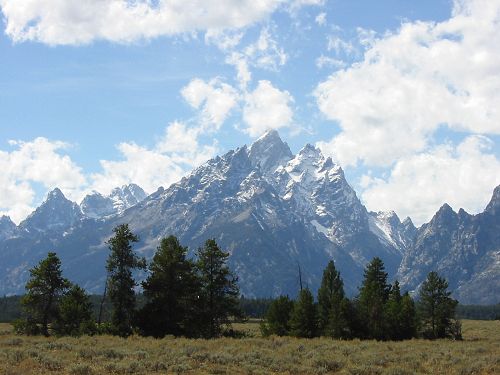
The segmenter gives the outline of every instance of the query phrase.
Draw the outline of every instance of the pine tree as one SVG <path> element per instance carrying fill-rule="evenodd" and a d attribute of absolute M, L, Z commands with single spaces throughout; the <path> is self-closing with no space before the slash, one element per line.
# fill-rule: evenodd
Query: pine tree
<path fill-rule="evenodd" d="M 459 302 L 450 297 L 451 292 L 447 290 L 448 284 L 446 280 L 433 271 L 428 274 L 427 278 L 423 283 L 420 289 L 419 296 L 419 310 L 422 326 L 422 333 L 424 337 L 431 339 L 450 337 L 456 336 L 455 308 Z"/>
<path fill-rule="evenodd" d="M 314 303 L 314 298 L 310 290 L 306 288 L 300 291 L 298 298 L 295 302 L 290 321 L 291 335 L 298 337 L 309 338 L 315 337 L 317 334 L 317 314 L 316 307 Z"/>
<path fill-rule="evenodd" d="M 131 243 L 138 242 L 138 237 L 130 231 L 128 224 L 122 224 L 113 229 L 114 235 L 108 242 L 111 251 L 106 266 L 108 273 L 109 297 L 113 306 L 113 310 L 111 322 L 114 332 L 123 337 L 129 336 L 132 332 L 132 325 L 136 301 L 134 289 L 137 285 L 131 273 L 136 269 L 145 269 L 145 260 L 140 258 L 134 254 Z"/>
<path fill-rule="evenodd" d="M 55 252 L 49 252 L 46 258 L 40 261 L 39 264 L 30 270 L 30 278 L 26 285 L 27 294 L 20 300 L 27 317 L 24 327 L 28 330 L 24 333 L 32 334 L 36 334 L 40 325 L 41 334 L 49 336 L 48 325 L 57 317 L 59 300 L 70 284 L 68 280 L 62 277 L 61 263 Z"/>
<path fill-rule="evenodd" d="M 417 327 L 418 323 L 415 303 L 407 291 L 401 298 L 401 323 L 402 321 L 400 339 L 404 340 L 410 339 L 417 336 Z"/>
<path fill-rule="evenodd" d="M 402 338 L 403 323 L 402 306 L 402 297 L 400 291 L 399 283 L 396 279 L 390 291 L 385 310 L 386 328 L 386 338 L 393 340 L 401 340 Z"/>
<path fill-rule="evenodd" d="M 387 274 L 385 271 L 384 265 L 381 259 L 376 256 L 366 267 L 364 273 L 364 279 L 361 286 L 357 304 L 359 317 L 361 318 L 364 325 L 364 337 L 380 340 L 385 338 L 386 330 L 385 305 L 389 297 L 390 287 L 387 283 Z"/>
<path fill-rule="evenodd" d="M 237 283 L 237 277 L 231 272 L 226 264 L 229 254 L 221 250 L 214 239 L 210 239 L 205 242 L 203 247 L 198 250 L 196 266 L 199 279 L 201 283 L 200 298 L 199 323 L 202 336 L 208 338 L 219 337 L 222 333 L 223 325 L 229 325 L 229 317 L 234 315 L 238 317 L 242 315 L 238 302 L 239 290 Z"/>
<path fill-rule="evenodd" d="M 85 334 L 92 334 L 96 332 L 96 328 L 95 323 L 92 317 L 92 304 L 89 296 L 82 288 L 77 285 L 72 285 L 68 292 L 61 298 L 59 309 L 59 315 L 54 325 L 54 329 L 58 335 L 62 335 L 79 336 Z"/>
<path fill-rule="evenodd" d="M 330 261 L 324 271 L 321 285 L 318 291 L 318 329 L 321 334 L 337 338 L 347 338 L 349 335 L 349 325 L 347 312 L 349 302 L 345 297 L 343 286 L 343 282 L 339 272 L 336 269 L 333 261 Z"/>
<path fill-rule="evenodd" d="M 291 315 L 294 305 L 293 301 L 287 296 L 281 296 L 272 301 L 265 316 L 265 321 L 261 325 L 261 330 L 264 336 L 274 335 L 283 336 L 288 335 L 290 331 L 290 321 Z"/>
<path fill-rule="evenodd" d="M 145 295 L 148 301 L 138 314 L 138 324 L 142 334 L 157 337 L 162 337 L 168 334 L 178 336 L 195 334 L 192 330 L 195 317 L 195 308 L 199 292 L 199 282 L 196 276 L 193 261 L 186 259 L 188 249 L 180 245 L 178 240 L 174 235 L 162 240 L 149 267 L 150 275 L 142 284 Z"/>

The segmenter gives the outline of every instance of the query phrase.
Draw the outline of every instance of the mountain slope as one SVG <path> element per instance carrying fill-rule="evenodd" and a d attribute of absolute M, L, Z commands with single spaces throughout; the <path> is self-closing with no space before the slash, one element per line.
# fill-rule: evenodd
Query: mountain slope
<path fill-rule="evenodd" d="M 447 279 L 455 297 L 464 303 L 476 304 L 495 303 L 500 302 L 500 186 L 495 189 L 492 199 L 484 212 L 477 215 L 470 215 L 462 209 L 456 214 L 447 204 L 442 206 L 429 223 L 423 225 L 417 232 L 414 243 L 404 257 L 397 276 L 401 281 L 402 286 L 413 290 L 417 290 L 429 271 L 435 270 Z"/>
<path fill-rule="evenodd" d="M 116 225 L 127 222 L 140 239 L 135 249 L 148 258 L 152 256 L 162 237 L 174 234 L 189 248 L 191 256 L 207 238 L 215 238 L 225 250 L 230 252 L 229 265 L 237 273 L 242 293 L 247 296 L 275 296 L 281 294 L 295 295 L 298 290 L 298 270 L 300 266 L 304 283 L 314 290 L 319 286 L 323 270 L 329 260 L 334 259 L 341 272 L 348 294 L 356 294 L 365 264 L 375 256 L 382 257 L 390 276 L 397 276 L 408 289 L 416 290 L 429 271 L 436 269 L 449 279 L 452 288 L 462 301 L 497 302 L 485 286 L 495 291 L 498 286 L 499 233 L 500 189 L 495 190 L 494 197 L 483 214 L 473 216 L 461 211 L 457 214 L 446 204 L 430 222 L 417 229 L 408 217 L 402 223 L 394 212 L 368 212 L 346 180 L 342 168 L 312 145 L 307 145 L 294 156 L 275 130 L 265 134 L 251 145 L 238 148 L 208 161 L 168 188 L 161 188 L 147 197 L 139 187 L 131 185 L 116 189 L 107 197 L 97 193 L 87 196 L 79 206 L 67 200 L 58 189 L 50 193 L 46 201 L 18 227 L 14 228 L 4 219 L 6 231 L 0 226 L 0 276 L 0 293 L 20 293 L 28 276 L 27 270 L 38 262 L 50 249 L 56 251 L 61 258 L 66 276 L 93 292 L 101 291 L 105 278 L 104 266 L 108 251 L 106 243 Z M 474 296 L 473 290 L 481 292 Z"/>

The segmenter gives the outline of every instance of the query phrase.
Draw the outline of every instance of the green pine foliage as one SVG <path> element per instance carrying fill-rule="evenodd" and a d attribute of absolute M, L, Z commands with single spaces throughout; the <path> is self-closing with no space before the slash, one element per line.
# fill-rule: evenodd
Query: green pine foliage
<path fill-rule="evenodd" d="M 218 337 L 222 335 L 224 326 L 229 326 L 231 316 L 238 317 L 242 315 L 239 306 L 239 289 L 237 283 L 237 278 L 230 270 L 226 263 L 230 253 L 223 252 L 214 239 L 210 239 L 205 242 L 204 246 L 198 249 L 196 266 L 197 272 L 201 286 L 199 296 L 200 297 L 198 314 L 197 318 L 199 326 L 197 329 L 203 337 L 208 338 Z"/>
<path fill-rule="evenodd" d="M 330 261 L 324 271 L 321 285 L 318 291 L 318 328 L 321 335 L 329 336 L 335 338 L 347 338 L 350 336 L 349 317 L 349 302 L 345 296 L 343 285 L 343 281 L 335 267 L 334 262 Z"/>
<path fill-rule="evenodd" d="M 357 304 L 359 316 L 363 322 L 364 336 L 367 338 L 380 340 L 385 338 L 386 334 L 386 329 L 385 306 L 390 294 L 390 286 L 387 282 L 387 274 L 383 263 L 381 259 L 376 257 L 367 265 L 364 271 L 364 277 L 358 298 Z"/>
<path fill-rule="evenodd" d="M 294 307 L 294 302 L 287 296 L 281 296 L 272 301 L 265 316 L 265 321 L 261 325 L 261 331 L 264 336 L 274 335 L 285 336 L 290 333 L 290 322 L 292 311 Z"/>
<path fill-rule="evenodd" d="M 306 288 L 300 291 L 297 301 L 295 302 L 290 321 L 290 331 L 291 335 L 296 337 L 311 338 L 316 337 L 318 332 L 317 321 L 317 313 L 313 295 L 310 290 Z"/>
<path fill-rule="evenodd" d="M 114 235 L 108 242 L 110 253 L 107 262 L 109 297 L 113 306 L 113 310 L 111 322 L 114 331 L 120 336 L 126 337 L 133 333 L 132 331 L 136 301 L 134 289 L 137 285 L 133 277 L 132 272 L 137 269 L 145 269 L 145 260 L 138 257 L 133 251 L 131 244 L 138 241 L 138 237 L 132 233 L 127 224 L 122 224 L 113 229 Z"/>
<path fill-rule="evenodd" d="M 392 340 L 400 340 L 412 337 L 404 337 L 409 333 L 405 332 L 408 328 L 405 326 L 408 324 L 407 320 L 411 321 L 414 317 L 411 317 L 411 311 L 407 309 L 410 307 L 407 303 L 407 299 L 405 296 L 405 305 L 403 303 L 403 297 L 401 293 L 398 280 L 396 280 L 393 285 L 390 292 L 385 311 L 386 327 L 386 338 Z M 405 312 L 403 312 L 403 305 L 405 308 Z"/>
<path fill-rule="evenodd" d="M 49 252 L 46 258 L 40 261 L 39 264 L 30 270 L 30 278 L 26 285 L 27 294 L 20 300 L 26 317 L 17 323 L 17 330 L 27 334 L 36 334 L 40 333 L 49 337 L 49 325 L 57 318 L 58 314 L 59 301 L 62 296 L 70 285 L 69 281 L 62 276 L 61 265 L 60 260 L 54 252 Z"/>
<path fill-rule="evenodd" d="M 448 290 L 448 282 L 434 271 L 429 273 L 420 290 L 419 297 L 419 313 L 421 321 L 421 325 L 422 335 L 426 338 L 433 339 L 449 337 L 454 338 L 460 338 L 461 335 L 459 323 L 455 321 L 455 310 L 458 303 L 459 302 L 450 297 L 452 293 Z"/>
<path fill-rule="evenodd" d="M 54 324 L 54 329 L 57 334 L 61 336 L 79 336 L 87 334 L 90 335 L 96 333 L 96 327 L 95 322 L 93 319 L 93 308 L 89 296 L 82 288 L 77 285 L 73 285 L 61 299 L 59 306 L 59 314 Z"/>
<path fill-rule="evenodd" d="M 419 336 L 431 339 L 446 338 L 461 339 L 461 322 L 455 318 L 456 301 L 448 290 L 448 283 L 435 272 L 430 272 L 420 290 L 417 306 L 407 291 L 402 295 L 398 281 L 389 286 L 383 262 L 380 258 L 374 258 L 365 268 L 363 281 L 356 299 L 351 301 L 345 296 L 343 281 L 332 260 L 325 267 L 316 305 L 310 289 L 302 289 L 294 302 L 286 295 L 276 299 L 248 300 L 239 297 L 237 279 L 227 265 L 229 254 L 221 250 L 215 240 L 209 239 L 197 252 L 196 262 L 187 257 L 188 251 L 174 235 L 162 239 L 148 268 L 148 277 L 142 283 L 144 293 L 140 301 L 141 309 L 136 311 L 135 281 L 132 275 L 135 270 L 147 268 L 145 260 L 135 255 L 131 245 L 139 240 L 125 224 L 114 228 L 114 235 L 108 242 L 111 251 L 107 262 L 109 299 L 111 307 L 111 322 L 97 326 L 93 318 L 94 308 L 89 295 L 79 285 L 73 285 L 62 276 L 61 263 L 56 254 L 52 252 L 29 272 L 31 276 L 26 285 L 27 294 L 20 299 L 24 317 L 14 323 L 15 332 L 22 334 L 49 334 L 49 329 L 62 337 L 98 334 L 113 334 L 126 337 L 134 332 L 158 338 L 168 335 L 192 337 L 213 338 L 231 334 L 236 338 L 239 334 L 229 329 L 231 320 L 243 318 L 241 307 L 261 316 L 261 310 L 269 305 L 260 329 L 263 335 L 292 336 L 310 338 L 322 335 L 338 339 L 365 338 L 383 340 L 406 340 Z M 9 306 L 8 299 L 3 298 L 0 303 Z"/>
<path fill-rule="evenodd" d="M 401 299 L 401 323 L 399 337 L 401 340 L 405 340 L 417 337 L 418 329 L 418 325 L 417 312 L 415 304 L 408 292 L 405 292 Z"/>
<path fill-rule="evenodd" d="M 169 334 L 177 336 L 194 336 L 193 328 L 196 322 L 193 321 L 197 312 L 198 299 L 200 284 L 195 271 L 195 264 L 187 258 L 187 248 L 180 245 L 179 241 L 174 235 L 162 240 L 149 267 L 149 276 L 142 284 L 147 303 L 138 313 L 138 325 L 141 333 L 146 336 L 163 337 Z"/>

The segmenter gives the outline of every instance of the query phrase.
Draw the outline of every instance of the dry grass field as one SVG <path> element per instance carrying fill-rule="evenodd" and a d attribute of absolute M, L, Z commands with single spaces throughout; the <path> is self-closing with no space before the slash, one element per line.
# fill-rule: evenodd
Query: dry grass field
<path fill-rule="evenodd" d="M 159 340 L 138 337 L 134 336 L 128 339 L 106 336 L 74 338 L 52 338 L 17 336 L 13 334 L 9 325 L 0 323 L 0 374 L 73 374 L 77 375 L 96 374 L 254 374 L 328 374 L 332 373 L 347 374 L 500 374 L 500 321 L 463 321 L 464 341 L 458 342 L 443 340 L 435 341 L 413 340 L 405 342 L 345 341 L 335 341 L 324 338 L 310 340 L 278 337 L 264 338 L 259 337 L 258 322 L 252 322 L 236 325 L 237 329 L 246 331 L 249 337 L 242 339 L 199 340 L 166 338 Z"/>

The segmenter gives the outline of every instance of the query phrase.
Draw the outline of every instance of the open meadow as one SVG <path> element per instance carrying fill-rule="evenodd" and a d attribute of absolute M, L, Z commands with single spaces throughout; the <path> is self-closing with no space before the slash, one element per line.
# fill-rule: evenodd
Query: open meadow
<path fill-rule="evenodd" d="M 354 374 L 500 374 L 500 321 L 476 321 L 464 320 L 463 325 L 463 341 L 440 340 L 436 341 L 414 340 L 404 342 L 348 341 L 337 341 L 325 338 L 311 339 L 300 339 L 288 337 L 261 338 L 257 321 L 234 325 L 237 330 L 246 332 L 247 337 L 242 339 L 223 338 L 212 340 L 176 339 L 169 337 L 159 340 L 133 336 L 127 339 L 109 336 L 100 336 L 76 338 L 34 337 L 14 335 L 9 324 L 0 324 L 0 373 L 9 375 L 44 374 L 175 374 L 179 373 L 194 374 L 327 374 L 331 373 Z"/>

